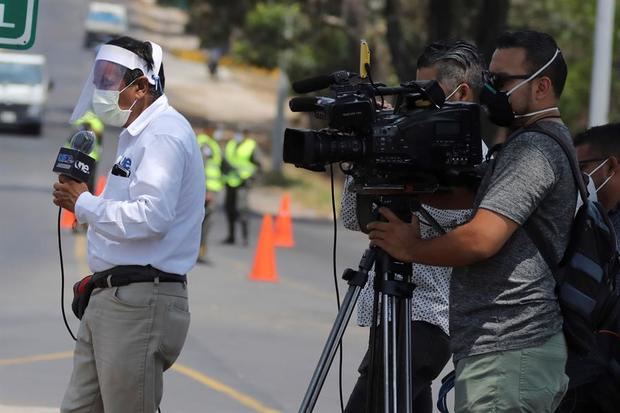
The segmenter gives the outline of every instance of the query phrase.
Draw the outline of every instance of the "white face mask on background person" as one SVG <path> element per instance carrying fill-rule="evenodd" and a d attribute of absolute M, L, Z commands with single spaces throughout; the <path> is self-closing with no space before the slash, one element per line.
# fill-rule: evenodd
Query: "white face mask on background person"
<path fill-rule="evenodd" d="M 116 90 L 111 90 L 95 89 L 93 93 L 92 104 L 93 110 L 105 125 L 121 127 L 125 125 L 131 113 L 132 108 L 136 104 L 137 100 L 133 103 L 129 109 L 124 110 L 120 108 L 119 103 L 120 94 L 135 82 L 135 80 L 120 91 Z"/>
<path fill-rule="evenodd" d="M 593 175 L 609 161 L 609 159 L 605 159 L 604 161 L 600 163 L 597 167 L 590 172 L 586 174 L 588 177 L 587 189 L 588 195 L 588 199 L 593 202 L 598 202 L 598 197 L 597 192 L 601 190 L 610 180 L 614 176 L 615 172 L 606 179 L 602 184 L 597 187 L 596 186 L 592 177 Z M 583 203 L 580 196 L 578 193 L 577 206 L 577 210 Z"/>

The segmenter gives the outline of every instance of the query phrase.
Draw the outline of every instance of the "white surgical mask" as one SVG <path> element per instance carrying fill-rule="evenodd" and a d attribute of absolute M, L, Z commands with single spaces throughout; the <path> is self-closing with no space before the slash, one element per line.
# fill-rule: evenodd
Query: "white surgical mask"
<path fill-rule="evenodd" d="M 121 127 L 125 125 L 137 100 L 133 103 L 129 109 L 124 110 L 119 107 L 119 98 L 121 93 L 130 86 L 134 82 L 132 82 L 121 90 L 109 90 L 95 89 L 93 93 L 92 106 L 95 113 L 105 125 Z"/>
<path fill-rule="evenodd" d="M 614 176 L 615 172 L 606 179 L 602 184 L 597 187 L 596 186 L 592 177 L 595 173 L 607 163 L 609 159 L 606 159 L 593 170 L 587 174 L 588 178 L 587 189 L 588 195 L 588 199 L 593 202 L 598 202 L 598 197 L 597 192 L 601 190 L 610 180 Z M 583 204 L 580 196 L 578 193 L 577 206 L 577 210 Z"/>

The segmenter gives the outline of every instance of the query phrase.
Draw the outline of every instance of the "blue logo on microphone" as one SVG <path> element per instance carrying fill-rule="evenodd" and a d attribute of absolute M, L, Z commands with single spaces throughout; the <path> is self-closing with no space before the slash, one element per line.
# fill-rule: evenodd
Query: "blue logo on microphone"
<path fill-rule="evenodd" d="M 60 153 L 58 157 L 58 162 L 72 164 L 73 162 L 73 157 L 69 154 Z"/>

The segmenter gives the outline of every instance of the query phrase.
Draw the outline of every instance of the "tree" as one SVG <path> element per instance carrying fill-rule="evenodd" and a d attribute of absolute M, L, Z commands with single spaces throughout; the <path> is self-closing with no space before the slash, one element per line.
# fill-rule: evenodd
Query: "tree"
<path fill-rule="evenodd" d="M 454 40 L 459 39 L 473 41 L 477 44 L 485 57 L 489 59 L 494 47 L 495 38 L 505 29 L 510 4 L 509 0 L 433 0 L 406 2 L 402 0 L 385 0 L 384 15 L 387 27 L 386 37 L 395 71 L 400 80 L 411 80 L 416 69 L 416 58 L 423 47 L 432 41 L 441 40 Z M 409 9 L 406 8 L 405 3 L 409 4 Z M 425 16 L 420 18 L 415 16 Z"/>

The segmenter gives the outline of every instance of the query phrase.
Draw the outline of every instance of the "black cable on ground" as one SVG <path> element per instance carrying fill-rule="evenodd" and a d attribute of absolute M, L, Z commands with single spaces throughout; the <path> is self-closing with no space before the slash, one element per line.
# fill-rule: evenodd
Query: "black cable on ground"
<path fill-rule="evenodd" d="M 330 164 L 331 188 L 332 213 L 333 223 L 333 230 L 334 232 L 332 258 L 333 264 L 333 274 L 335 286 L 337 302 L 337 309 L 340 311 L 341 302 L 340 297 L 337 274 L 337 224 L 335 200 L 334 179 L 334 171 L 333 164 Z M 338 376 L 339 380 L 339 396 L 341 412 L 344 412 L 343 388 L 342 381 L 343 359 L 343 353 L 342 340 L 338 344 L 339 352 L 339 372 Z"/>
<path fill-rule="evenodd" d="M 60 303 L 63 320 L 68 331 L 73 340 L 77 341 L 76 337 L 72 331 L 68 323 L 66 316 L 64 305 L 64 288 L 65 280 L 64 269 L 62 248 L 61 235 L 61 227 L 60 229 L 62 209 L 60 206 L 58 212 L 57 231 L 58 245 L 60 262 L 61 274 L 61 299 Z"/>

